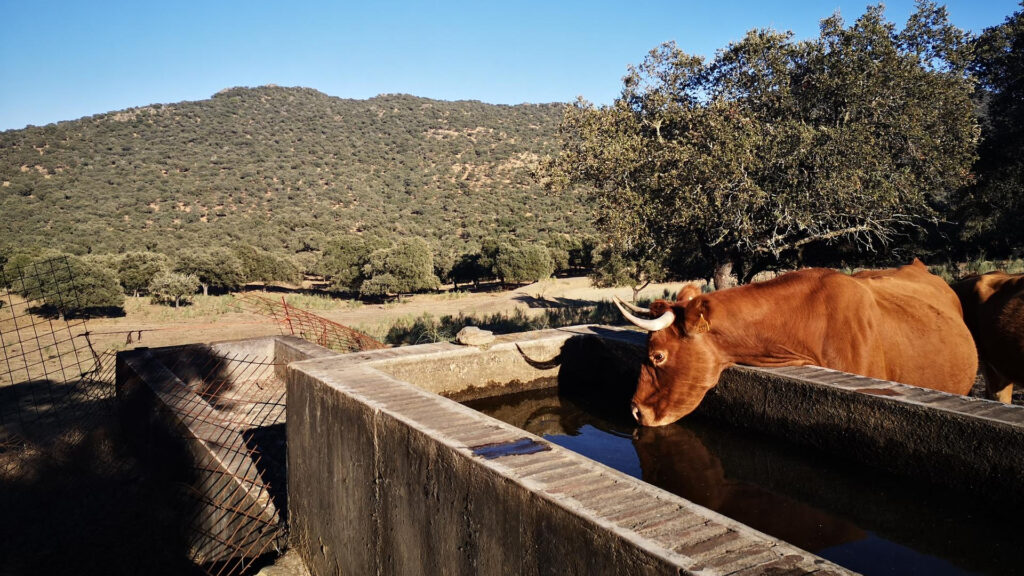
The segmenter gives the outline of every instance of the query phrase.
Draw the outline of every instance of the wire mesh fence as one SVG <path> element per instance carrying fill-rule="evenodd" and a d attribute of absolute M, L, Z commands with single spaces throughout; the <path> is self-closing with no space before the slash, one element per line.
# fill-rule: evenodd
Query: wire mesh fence
<path fill-rule="evenodd" d="M 124 354 L 96 350 L 85 316 L 77 315 L 79 294 L 73 268 L 65 258 L 54 258 L 19 267 L 0 267 L 0 509 L 10 530 L 0 530 L 0 574 L 67 573 L 155 573 L 230 576 L 250 573 L 284 549 L 286 538 L 286 485 L 285 386 L 272 355 L 237 353 L 208 344 L 132 350 L 139 343 L 130 336 L 138 330 L 125 330 Z M 339 351 L 367 350 L 385 346 L 364 334 L 271 298 L 248 293 L 242 297 L 245 307 L 276 321 L 281 331 Z M 134 357 L 150 373 L 157 365 L 163 377 L 144 383 L 149 405 L 133 405 L 125 381 L 125 363 Z M 152 440 L 156 427 L 164 431 L 162 442 Z M 146 427 L 132 428 L 133 417 Z"/>
<path fill-rule="evenodd" d="M 183 463 L 188 478 L 182 483 L 191 505 L 186 514 L 189 556 L 211 576 L 241 574 L 258 559 L 284 551 L 287 532 L 285 523 L 286 495 L 285 384 L 275 373 L 276 364 L 266 356 L 232 353 L 204 345 L 195 345 L 126 354 L 122 359 L 122 393 L 142 424 L 125 424 L 134 437 L 149 438 L 143 451 L 157 458 Z M 129 373 L 138 379 L 134 390 L 129 389 L 132 379 L 124 377 Z M 170 434 L 161 441 L 152 439 L 154 432 Z M 150 419 L 155 412 L 160 423 L 155 430 Z M 141 403 L 132 399 L 142 394 Z"/>
<path fill-rule="evenodd" d="M 329 349 L 341 352 L 351 352 L 383 348 L 387 346 L 366 334 L 288 304 L 285 298 L 274 299 L 254 293 L 249 292 L 236 296 L 240 306 L 244 309 L 270 318 L 279 325 L 283 334 L 294 335 Z"/>
<path fill-rule="evenodd" d="M 112 355 L 105 360 L 93 348 L 84 318 L 68 317 L 67 310 L 76 308 L 77 291 L 66 258 L 57 258 L 39 262 L 26 267 L 0 269 L 0 346 L 3 350 L 3 362 L 0 366 L 0 474 L 13 473 L 19 465 L 18 456 L 58 430 L 66 431 L 88 427 L 91 411 L 83 408 L 90 400 L 101 401 L 113 397 Z"/>

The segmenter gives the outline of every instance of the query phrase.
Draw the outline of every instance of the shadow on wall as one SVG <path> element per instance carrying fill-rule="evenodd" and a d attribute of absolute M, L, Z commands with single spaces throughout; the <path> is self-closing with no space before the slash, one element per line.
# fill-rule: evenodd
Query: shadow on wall
<path fill-rule="evenodd" d="M 635 388 L 644 354 L 644 348 L 620 340 L 622 332 L 593 327 L 596 336 L 574 336 L 565 341 L 560 357 L 561 363 L 558 378 L 560 394 L 583 400 L 589 408 L 610 419 L 633 421 L 629 411 L 630 404 Z M 636 333 L 636 342 L 643 342 L 647 335 Z"/>
<path fill-rule="evenodd" d="M 118 395 L 122 422 L 136 453 L 153 474 L 179 483 L 189 491 L 193 511 L 187 528 L 191 557 L 213 574 L 238 574 L 261 564 L 284 546 L 286 509 L 285 386 L 275 374 L 276 365 L 262 348 L 243 348 L 238 353 L 219 351 L 204 345 L 190 345 L 159 350 L 128 352 L 118 356 Z"/>

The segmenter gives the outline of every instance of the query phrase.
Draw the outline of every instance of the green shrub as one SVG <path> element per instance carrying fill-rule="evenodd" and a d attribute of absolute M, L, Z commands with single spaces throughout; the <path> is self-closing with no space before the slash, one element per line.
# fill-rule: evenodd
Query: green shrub
<path fill-rule="evenodd" d="M 126 293 L 137 296 L 148 288 L 154 277 L 168 269 L 168 258 L 162 254 L 147 252 L 129 252 L 122 257 L 117 265 L 117 269 L 120 282 Z"/>
<path fill-rule="evenodd" d="M 17 277 L 12 286 L 14 291 L 27 299 L 40 302 L 43 306 L 61 315 L 75 316 L 84 315 L 123 315 L 124 295 L 115 274 L 107 268 L 75 256 L 64 255 L 56 257 L 30 260 L 11 259 L 7 266 L 17 263 L 21 268 L 10 272 Z"/>
<path fill-rule="evenodd" d="M 964 276 L 984 274 L 998 269 L 998 266 L 994 262 L 980 258 L 967 262 L 964 268 Z"/>

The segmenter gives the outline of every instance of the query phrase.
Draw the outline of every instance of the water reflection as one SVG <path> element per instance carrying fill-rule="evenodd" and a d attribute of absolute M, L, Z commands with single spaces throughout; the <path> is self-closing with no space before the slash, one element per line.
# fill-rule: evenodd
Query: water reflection
<path fill-rule="evenodd" d="M 620 404 L 605 406 L 591 402 L 581 405 L 548 390 L 466 403 L 472 407 L 741 522 L 864 574 L 1007 574 L 1019 572 L 1024 556 L 1010 538 L 1019 532 L 1018 511 L 1000 511 L 988 503 L 932 486 L 863 470 L 848 463 L 696 418 L 687 418 L 674 425 L 657 428 L 636 428 Z"/>
<path fill-rule="evenodd" d="M 660 487 L 757 529 L 813 552 L 867 537 L 866 532 L 850 522 L 794 499 L 751 483 L 727 477 L 722 461 L 708 449 L 698 433 L 684 426 L 668 426 L 656 428 L 640 428 L 632 444 L 639 458 L 643 480 Z"/>

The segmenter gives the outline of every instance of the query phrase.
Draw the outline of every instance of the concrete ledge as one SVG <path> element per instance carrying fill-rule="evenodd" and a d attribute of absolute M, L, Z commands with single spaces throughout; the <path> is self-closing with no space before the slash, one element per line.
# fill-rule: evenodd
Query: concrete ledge
<path fill-rule="evenodd" d="M 281 470 L 270 470 L 265 442 L 271 434 L 280 436 L 283 448 L 283 382 L 281 375 L 287 362 L 320 357 L 337 357 L 335 353 L 294 337 L 284 336 L 120 352 L 117 356 L 117 395 L 123 427 L 135 441 L 135 449 L 153 471 L 188 486 L 188 494 L 196 509 L 188 511 L 191 558 L 200 564 L 232 562 L 286 546 L 284 496 L 286 488 L 282 447 Z M 238 383 L 249 389 L 236 398 L 232 388 Z M 253 395 L 253 381 L 260 383 L 261 393 Z M 271 495 L 270 477 L 279 490 Z M 236 401 L 242 404 L 242 410 L 229 409 Z"/>
<path fill-rule="evenodd" d="M 290 515 L 293 540 L 313 573 L 562 573 L 839 574 L 847 571 L 797 548 L 434 394 L 456 397 L 504 393 L 521 386 L 559 385 L 627 401 L 645 349 L 645 334 L 605 327 L 577 327 L 502 336 L 485 348 L 438 344 L 375 351 L 291 364 L 288 369 Z M 1024 408 L 914 388 L 813 367 L 769 369 L 732 367 L 700 408 L 709 416 L 837 453 L 859 462 L 1018 502 L 1024 469 Z M 559 359 L 557 370 L 543 361 Z"/>
<path fill-rule="evenodd" d="M 839 574 L 847 571 L 804 551 L 448 400 L 556 384 L 573 393 L 597 394 L 627 404 L 644 352 L 645 334 L 608 327 L 584 326 L 500 336 L 484 348 L 442 343 L 340 355 L 292 337 L 215 344 L 223 352 L 272 350 L 275 374 L 288 384 L 288 502 L 291 539 L 313 573 L 560 573 Z M 766 369 L 737 367 L 728 370 L 700 408 L 707 416 L 843 455 L 846 459 L 980 493 L 1015 507 L 1024 503 L 1024 408 L 945 394 L 813 367 Z M 159 349 L 140 364 L 118 359 L 119 394 L 125 394 L 127 412 L 158 426 L 151 407 L 134 412 L 131 398 L 160 398 L 163 406 L 194 405 L 188 398 L 162 398 L 160 379 L 179 378 L 187 389 L 191 374 L 165 374 L 152 382 L 140 377 L 151 361 L 171 363 L 184 349 Z M 203 447 L 208 457 L 223 463 L 214 446 Z"/>
<path fill-rule="evenodd" d="M 278 512 L 253 463 L 250 449 L 241 433 L 215 424 L 218 420 L 212 407 L 166 367 L 148 349 L 119 353 L 117 360 L 117 393 L 126 428 L 142 440 L 144 453 L 152 460 L 163 459 L 158 467 L 178 467 L 171 474 L 178 475 L 189 469 L 196 477 L 188 479 L 199 497 L 191 531 L 191 557 L 199 564 L 228 561 L 236 557 L 239 550 L 255 549 L 262 550 L 275 545 L 283 545 L 285 534 L 282 529 L 250 530 L 245 527 L 255 522 L 270 527 L 279 523 Z M 236 535 L 231 541 L 215 536 L 224 534 Z"/>

